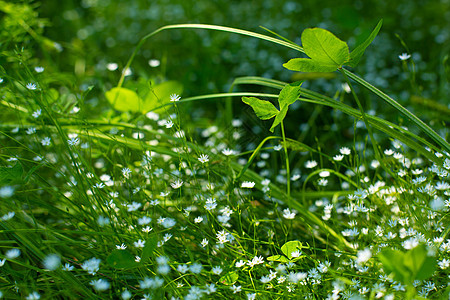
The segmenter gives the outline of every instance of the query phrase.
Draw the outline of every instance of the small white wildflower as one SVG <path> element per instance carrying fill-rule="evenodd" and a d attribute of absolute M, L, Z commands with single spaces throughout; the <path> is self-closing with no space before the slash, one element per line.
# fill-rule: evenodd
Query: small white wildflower
<path fill-rule="evenodd" d="M 94 257 L 90 259 L 85 261 L 81 266 L 83 270 L 87 271 L 89 274 L 94 275 L 96 274 L 99 269 L 99 266 L 101 262 L 101 259 L 98 259 Z"/>
<path fill-rule="evenodd" d="M 203 164 L 209 161 L 209 159 L 208 155 L 204 154 L 201 154 L 198 158 L 199 161 Z"/>
<path fill-rule="evenodd" d="M 106 68 L 110 71 L 114 71 L 118 69 L 118 64 L 116 63 L 108 63 L 106 66 Z"/>
<path fill-rule="evenodd" d="M 170 183 L 170 185 L 171 185 L 173 189 L 177 189 L 181 187 L 183 185 L 183 181 L 178 179 L 177 181 Z"/>
<path fill-rule="evenodd" d="M 40 295 L 38 292 L 35 291 L 31 293 L 26 297 L 26 300 L 36 300 L 40 299 L 41 296 Z"/>
<path fill-rule="evenodd" d="M 343 155 L 349 155 L 351 154 L 351 150 L 347 147 L 344 147 L 340 148 L 339 152 Z"/>
<path fill-rule="evenodd" d="M 44 71 L 44 67 L 40 66 L 38 66 L 34 68 L 37 73 L 42 73 Z"/>
<path fill-rule="evenodd" d="M 402 54 L 398 56 L 400 60 L 404 61 L 409 59 L 411 56 L 411 55 L 406 53 L 402 53 Z"/>
<path fill-rule="evenodd" d="M 294 219 L 296 215 L 296 212 L 294 211 L 291 212 L 289 208 L 287 208 L 283 210 L 283 217 L 287 219 Z"/>
<path fill-rule="evenodd" d="M 342 161 L 344 157 L 345 156 L 341 154 L 339 155 L 335 155 L 333 158 L 333 160 L 338 161 Z"/>
<path fill-rule="evenodd" d="M 104 291 L 110 288 L 110 283 L 105 279 L 99 279 L 97 280 L 92 280 L 90 283 L 96 291 Z"/>
<path fill-rule="evenodd" d="M 34 118 L 38 118 L 41 114 L 42 111 L 40 110 L 42 109 L 38 109 L 32 113 L 32 115 Z"/>
<path fill-rule="evenodd" d="M 235 153 L 234 150 L 232 150 L 228 148 L 227 148 L 223 150 L 222 149 L 222 154 L 226 155 L 227 156 L 233 155 Z"/>
<path fill-rule="evenodd" d="M 56 270 L 60 265 L 61 263 L 61 259 L 59 255 L 55 254 L 50 254 L 44 258 L 43 263 L 44 268 L 52 271 Z"/>
<path fill-rule="evenodd" d="M 21 251 L 18 249 L 15 248 L 13 249 L 8 250 L 5 254 L 6 258 L 10 259 L 14 259 L 20 256 L 21 255 Z"/>
<path fill-rule="evenodd" d="M 255 182 L 245 181 L 243 183 L 242 181 L 241 188 L 253 188 L 255 186 Z"/>
<path fill-rule="evenodd" d="M 170 101 L 172 102 L 176 102 L 180 100 L 181 98 L 179 95 L 175 94 L 171 94 L 170 97 Z"/>
<path fill-rule="evenodd" d="M 37 85 L 33 83 L 28 83 L 26 86 L 27 89 L 31 90 L 35 90 L 37 89 Z"/>
<path fill-rule="evenodd" d="M 51 143 L 51 139 L 49 137 L 45 137 L 41 140 L 41 144 L 44 146 L 49 146 Z"/>
<path fill-rule="evenodd" d="M 160 64 L 160 60 L 156 59 L 150 59 L 148 62 L 149 66 L 152 67 L 158 67 Z"/>
<path fill-rule="evenodd" d="M 309 160 L 305 163 L 305 167 L 309 169 L 311 169 L 317 166 L 317 162 L 314 160 Z"/>
<path fill-rule="evenodd" d="M 372 256 L 372 254 L 369 248 L 366 248 L 366 249 L 358 251 L 357 253 L 357 257 L 356 262 L 357 264 L 361 264 L 367 262 Z"/>

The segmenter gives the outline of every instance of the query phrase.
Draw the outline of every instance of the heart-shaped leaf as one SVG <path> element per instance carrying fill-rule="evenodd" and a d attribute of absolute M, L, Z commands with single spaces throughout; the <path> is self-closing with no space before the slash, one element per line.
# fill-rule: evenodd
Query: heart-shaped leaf
<path fill-rule="evenodd" d="M 230 272 L 220 278 L 219 281 L 220 282 L 225 285 L 232 285 L 237 281 L 239 277 L 237 273 L 235 272 Z"/>
<path fill-rule="evenodd" d="M 142 110 L 142 102 L 137 93 L 131 90 L 125 88 L 119 87 L 115 87 L 105 93 L 106 98 L 112 105 L 115 109 L 123 112 L 127 111 L 138 112 Z"/>
<path fill-rule="evenodd" d="M 427 255 L 427 251 L 426 246 L 422 244 L 412 249 L 405 253 L 404 258 L 404 265 L 410 270 L 413 275 L 414 280 L 416 279 L 420 280 L 424 280 L 428 278 L 435 271 L 436 267 L 436 259 Z"/>
<path fill-rule="evenodd" d="M 308 28 L 303 31 L 301 38 L 303 47 L 307 55 L 314 61 L 332 65 L 340 66 L 350 59 L 350 57 L 347 43 L 341 40 L 327 30 L 320 28 Z"/>
<path fill-rule="evenodd" d="M 263 120 L 266 120 L 271 118 L 278 114 L 279 111 L 275 107 L 271 102 L 258 99 L 259 98 L 251 97 L 242 97 L 242 101 L 247 104 L 251 106 L 258 117 L 259 118 Z"/>
<path fill-rule="evenodd" d="M 349 50 L 347 44 L 325 29 L 317 28 L 308 28 L 303 31 L 301 38 L 304 51 L 311 59 L 301 58 L 292 59 L 283 65 L 287 69 L 295 71 L 308 72 L 331 72 L 342 66 L 345 62 L 349 61 L 350 57 Z"/>
<path fill-rule="evenodd" d="M 292 256 L 292 254 L 293 252 L 300 251 L 302 247 L 302 243 L 298 241 L 290 241 L 286 243 L 281 247 L 282 252 L 290 259 L 296 258 Z"/>
<path fill-rule="evenodd" d="M 381 28 L 383 22 L 380 20 L 368 38 L 362 43 L 355 48 L 350 54 L 350 60 L 347 64 L 348 66 L 355 67 L 359 62 L 366 49 L 372 42 L 374 40 L 378 33 Z"/>
<path fill-rule="evenodd" d="M 278 100 L 280 107 L 280 112 L 271 102 L 252 97 L 242 97 L 242 101 L 252 107 L 259 119 L 265 120 L 270 119 L 275 116 L 274 122 L 270 129 L 271 132 L 274 132 L 274 130 L 284 119 L 287 113 L 289 106 L 293 103 L 299 98 L 302 81 L 287 84 L 282 90 L 279 95 Z"/>

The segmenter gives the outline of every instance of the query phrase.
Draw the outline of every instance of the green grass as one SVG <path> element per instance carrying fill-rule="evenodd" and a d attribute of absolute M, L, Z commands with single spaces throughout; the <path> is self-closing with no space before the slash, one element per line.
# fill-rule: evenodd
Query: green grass
<path fill-rule="evenodd" d="M 0 296 L 6 299 L 333 299 L 447 299 L 449 294 L 450 245 L 449 232 L 450 159 L 448 137 L 448 105 L 428 98 L 428 112 L 419 114 L 424 104 L 405 102 L 396 95 L 413 95 L 421 89 L 414 58 L 400 60 L 397 53 L 388 53 L 402 69 L 397 76 L 407 78 L 408 84 L 395 83 L 387 92 L 372 81 L 366 65 L 350 70 L 339 65 L 333 73 L 294 73 L 281 69 L 281 63 L 302 55 L 303 47 L 269 30 L 264 34 L 226 26 L 195 24 L 166 25 L 148 34 L 128 48 L 126 60 L 117 50 L 119 65 L 99 66 L 112 61 L 107 53 L 96 68 L 76 50 L 77 41 L 57 55 L 59 47 L 45 33 L 46 20 L 38 18 L 38 8 L 25 3 L 7 4 L 0 1 L 4 13 L 1 51 L 0 88 Z M 218 38 L 201 59 L 213 58 L 225 35 L 246 50 L 253 41 L 264 41 L 274 57 L 285 49 L 283 58 L 273 80 L 266 76 L 219 74 L 228 70 L 225 63 L 215 69 L 196 63 L 192 67 L 201 79 L 198 86 L 175 75 L 161 57 L 161 70 L 148 72 L 141 66 L 145 46 L 177 35 L 181 44 L 193 31 L 202 39 Z M 241 97 L 254 97 L 275 104 L 277 113 L 289 101 L 287 114 L 270 133 L 271 121 L 259 120 L 265 106 L 247 106 Z M 95 16 L 118 11 L 116 4 L 84 1 L 77 14 L 85 9 Z M 83 45 L 99 58 L 101 47 L 88 38 Z M 225 76 L 231 85 L 207 91 L 207 80 L 222 83 Z M 434 91 L 423 91 L 423 98 L 444 94 L 445 85 L 437 84 Z M 86 28 L 81 17 L 71 26 L 61 28 L 61 33 Z M 379 46 L 378 37 L 363 58 L 369 60 Z M 171 46 L 166 57 L 177 56 L 176 44 Z M 291 87 L 297 91 L 294 96 L 279 95 Z M 254 70 L 261 70 L 265 60 L 260 60 Z M 305 79 L 301 87 L 288 83 Z M 192 56 L 200 45 L 190 44 Z M 64 16 L 74 18 L 70 7 Z M 435 76 L 445 79 L 445 70 Z M 392 21 L 386 15 L 388 31 Z M 74 61 L 72 72 L 65 69 Z M 134 74 L 124 75 L 129 67 Z"/>

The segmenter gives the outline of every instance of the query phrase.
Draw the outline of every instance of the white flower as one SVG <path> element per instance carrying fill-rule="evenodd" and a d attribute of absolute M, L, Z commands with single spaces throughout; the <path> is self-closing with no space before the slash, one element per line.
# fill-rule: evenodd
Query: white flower
<path fill-rule="evenodd" d="M 132 171 L 127 167 L 126 167 L 121 170 L 123 175 L 125 178 L 129 178 L 130 175 Z"/>
<path fill-rule="evenodd" d="M 35 291 L 33 292 L 26 297 L 26 300 L 36 300 L 40 299 L 41 296 L 40 295 L 38 292 Z"/>
<path fill-rule="evenodd" d="M 287 219 L 294 219 L 296 215 L 295 211 L 291 212 L 289 208 L 287 208 L 283 210 L 283 217 Z"/>
<path fill-rule="evenodd" d="M 38 118 L 41 114 L 42 110 L 41 112 L 41 109 L 37 109 L 37 110 L 33 112 L 32 116 L 35 118 Z"/>
<path fill-rule="evenodd" d="M 92 280 L 90 283 L 90 285 L 92 285 L 96 291 L 104 291 L 110 288 L 110 284 L 107 280 L 103 279 L 99 279 L 97 280 Z"/>
<path fill-rule="evenodd" d="M 209 159 L 208 155 L 204 154 L 201 154 L 198 159 L 202 164 L 203 164 L 209 161 Z"/>
<path fill-rule="evenodd" d="M 357 264 L 361 264 L 367 261 L 371 258 L 372 254 L 369 248 L 366 248 L 366 249 L 358 251 L 357 253 L 357 257 L 356 262 Z"/>
<path fill-rule="evenodd" d="M 108 63 L 106 66 L 106 68 L 110 71 L 114 71 L 118 69 L 118 64 L 116 63 Z"/>
<path fill-rule="evenodd" d="M 37 73 L 42 73 L 44 71 L 44 67 L 40 66 L 38 66 L 34 68 Z"/>
<path fill-rule="evenodd" d="M 158 67 L 160 64 L 160 60 L 156 59 L 150 59 L 148 62 L 149 66 L 154 67 Z"/>
<path fill-rule="evenodd" d="M 121 297 L 123 300 L 127 300 L 131 298 L 132 296 L 131 291 L 130 293 L 127 289 L 123 291 L 121 295 Z"/>
<path fill-rule="evenodd" d="M 49 146 L 51 143 L 51 139 L 49 137 L 45 137 L 41 140 L 41 144 L 44 146 Z"/>
<path fill-rule="evenodd" d="M 181 98 L 179 95 L 175 94 L 171 94 L 170 97 L 170 101 L 172 102 L 176 102 L 180 100 Z"/>
<path fill-rule="evenodd" d="M 398 56 L 400 60 L 404 61 L 409 59 L 409 58 L 412 56 L 406 53 L 402 53 L 402 54 Z"/>
<path fill-rule="evenodd" d="M 227 148 L 223 150 L 222 149 L 222 154 L 226 155 L 227 156 L 233 155 L 234 154 L 234 150 L 232 150 L 228 148 Z"/>
<path fill-rule="evenodd" d="M 343 147 L 339 150 L 342 155 L 349 155 L 351 154 L 351 150 L 347 147 Z"/>
<path fill-rule="evenodd" d="M 183 181 L 182 180 L 178 180 L 169 184 L 171 185 L 173 189 L 177 189 L 181 187 L 183 185 Z"/>
<path fill-rule="evenodd" d="M 340 161 L 344 159 L 344 155 L 340 154 L 336 155 L 332 158 L 336 161 Z"/>
<path fill-rule="evenodd" d="M 255 186 L 255 182 L 245 181 L 243 183 L 242 181 L 241 188 L 253 188 Z"/>
<path fill-rule="evenodd" d="M 201 273 L 203 267 L 202 266 L 200 263 L 194 263 L 188 267 L 190 268 L 189 269 L 192 273 L 197 274 Z"/>
<path fill-rule="evenodd" d="M 43 263 L 44 268 L 52 271 L 57 269 L 60 265 L 61 263 L 61 259 L 59 255 L 55 254 L 50 254 L 44 258 Z"/>
<path fill-rule="evenodd" d="M 280 144 L 278 145 L 277 145 L 273 147 L 274 151 L 280 151 L 282 149 L 282 145 Z"/>
<path fill-rule="evenodd" d="M 313 160 L 309 160 L 305 163 L 305 167 L 309 169 L 311 169 L 317 166 L 317 162 Z"/>
<path fill-rule="evenodd" d="M 5 254 L 6 258 L 10 259 L 14 259 L 20 256 L 21 252 L 19 249 L 13 248 L 15 249 L 12 249 L 8 250 Z"/>
<path fill-rule="evenodd" d="M 216 275 L 220 275 L 222 273 L 223 269 L 219 266 L 214 266 L 216 267 L 213 267 L 211 271 L 212 271 L 212 273 Z"/>
<path fill-rule="evenodd" d="M 27 89 L 32 90 L 36 90 L 37 88 L 36 84 L 32 83 L 28 83 L 26 86 Z"/>
<path fill-rule="evenodd" d="M 98 259 L 94 257 L 90 259 L 85 261 L 81 266 L 83 270 L 87 271 L 89 274 L 94 275 L 96 274 L 99 269 L 99 264 L 100 266 L 101 259 Z"/>

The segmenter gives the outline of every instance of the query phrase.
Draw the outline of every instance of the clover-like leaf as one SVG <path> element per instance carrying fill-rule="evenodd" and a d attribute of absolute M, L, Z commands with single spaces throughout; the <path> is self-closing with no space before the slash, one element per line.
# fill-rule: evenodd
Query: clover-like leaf
<path fill-rule="evenodd" d="M 303 81 L 299 81 L 286 85 L 282 90 L 279 95 L 278 101 L 280 106 L 280 111 L 270 102 L 253 97 L 242 97 L 242 101 L 252 107 L 258 117 L 262 120 L 267 120 L 272 118 L 275 116 L 274 122 L 270 129 L 271 132 L 274 132 L 275 127 L 279 125 L 284 119 L 287 113 L 289 106 L 293 103 L 299 98 L 300 94 L 300 88 Z"/>
<path fill-rule="evenodd" d="M 330 32 L 321 28 L 308 28 L 303 31 L 301 38 L 302 43 L 305 54 L 309 56 L 311 59 L 299 58 L 293 59 L 283 65 L 287 69 L 295 71 L 308 72 L 331 72 L 342 66 L 345 62 L 349 61 L 350 57 L 348 46 L 346 43 L 338 38 Z"/>
<path fill-rule="evenodd" d="M 230 272 L 220 278 L 219 281 L 220 282 L 225 285 L 232 285 L 237 281 L 239 277 L 237 273 L 233 271 L 231 272 Z"/>
<path fill-rule="evenodd" d="M 276 108 L 271 102 L 263 100 L 253 97 L 242 97 L 242 101 L 252 107 L 259 119 L 265 120 L 269 119 L 277 115 L 280 112 Z"/>
<path fill-rule="evenodd" d="M 135 91 L 125 88 L 119 87 L 115 87 L 105 93 L 106 98 L 112 105 L 115 109 L 123 112 L 128 111 L 136 112 L 141 111 L 142 107 L 142 101 Z"/>
<path fill-rule="evenodd" d="M 359 62 L 366 49 L 372 42 L 374 40 L 378 33 L 381 28 L 383 22 L 380 20 L 368 38 L 362 43 L 355 48 L 350 54 L 350 61 L 346 64 L 351 67 L 355 67 Z"/>
<path fill-rule="evenodd" d="M 293 252 L 300 251 L 300 250 L 302 247 L 302 243 L 298 241 L 288 241 L 290 242 L 286 242 L 281 248 L 282 252 L 290 259 L 294 258 L 292 255 Z"/>
<path fill-rule="evenodd" d="M 287 113 L 289 106 L 293 103 L 299 98 L 300 94 L 300 88 L 303 81 L 298 81 L 300 82 L 295 82 L 287 85 L 283 88 L 279 95 L 278 101 L 280 106 L 280 110 L 276 116 L 273 124 L 270 129 L 271 132 L 274 132 L 274 130 L 284 119 Z"/>

